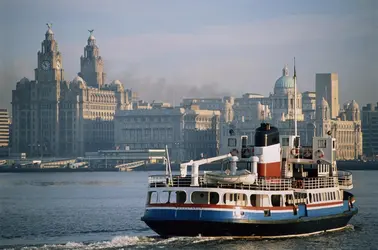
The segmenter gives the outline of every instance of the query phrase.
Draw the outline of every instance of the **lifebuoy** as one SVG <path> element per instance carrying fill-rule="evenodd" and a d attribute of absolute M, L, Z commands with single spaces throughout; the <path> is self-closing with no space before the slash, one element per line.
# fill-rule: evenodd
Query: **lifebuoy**
<path fill-rule="evenodd" d="M 226 175 L 229 175 L 230 174 L 230 170 L 228 169 L 226 169 L 225 172 Z"/>
<path fill-rule="evenodd" d="M 299 154 L 299 150 L 295 148 L 292 148 L 294 149 L 290 149 L 292 150 L 290 151 L 293 156 L 298 156 Z"/>
<path fill-rule="evenodd" d="M 315 157 L 322 158 L 324 157 L 324 152 L 322 150 L 318 149 L 315 154 L 317 156 Z"/>
<path fill-rule="evenodd" d="M 301 180 L 297 180 L 297 188 L 303 189 L 303 181 Z"/>

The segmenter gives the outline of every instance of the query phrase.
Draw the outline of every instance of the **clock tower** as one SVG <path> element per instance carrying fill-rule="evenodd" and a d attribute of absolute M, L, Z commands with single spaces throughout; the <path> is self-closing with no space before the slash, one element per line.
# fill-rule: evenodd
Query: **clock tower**
<path fill-rule="evenodd" d="M 38 65 L 35 70 L 36 94 L 33 98 L 35 98 L 32 106 L 35 111 L 36 117 L 35 123 L 37 142 L 40 147 L 41 154 L 58 156 L 60 152 L 59 150 L 60 136 L 60 118 L 61 86 L 64 86 L 62 63 L 62 56 L 58 49 L 58 44 L 54 38 L 54 34 L 51 28 L 52 24 L 47 23 L 48 28 L 45 34 L 45 38 L 42 42 L 41 49 L 38 53 Z"/>
<path fill-rule="evenodd" d="M 63 80 L 62 57 L 58 49 L 58 45 L 54 38 L 54 34 L 51 28 L 52 24 L 47 23 L 48 29 L 45 34 L 45 40 L 42 41 L 41 51 L 38 52 L 38 66 L 35 70 L 35 78 L 38 83 L 46 83 L 50 84 L 59 83 Z"/>
<path fill-rule="evenodd" d="M 86 47 L 84 49 L 84 56 L 81 56 L 80 60 L 81 70 L 79 74 L 86 82 L 89 86 L 97 88 L 101 88 L 104 83 L 105 79 L 104 66 L 103 60 L 101 56 L 99 56 L 99 49 L 96 44 L 96 40 L 93 34 L 93 30 L 89 30 L 90 34 L 87 43 Z"/>

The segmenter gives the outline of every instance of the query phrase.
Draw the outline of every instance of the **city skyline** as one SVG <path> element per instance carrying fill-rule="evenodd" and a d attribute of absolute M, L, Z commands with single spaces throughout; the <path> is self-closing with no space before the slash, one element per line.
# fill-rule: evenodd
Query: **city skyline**
<path fill-rule="evenodd" d="M 93 29 L 101 54 L 104 59 L 108 82 L 119 78 L 127 87 L 136 90 L 143 99 L 168 101 L 177 104 L 184 97 L 203 97 L 228 94 L 239 96 L 246 92 L 256 92 L 267 96 L 273 87 L 283 65 L 287 63 L 292 70 L 292 56 L 297 58 L 298 83 L 300 91 L 315 91 L 315 73 L 334 72 L 339 73 L 340 91 L 340 104 L 354 98 L 362 105 L 376 101 L 375 95 L 378 91 L 373 73 L 376 69 L 374 44 L 377 40 L 377 33 L 372 32 L 374 28 L 374 16 L 378 8 L 378 4 L 373 1 L 366 1 L 358 4 L 352 1 L 334 1 L 330 3 L 323 1 L 316 3 L 293 1 L 272 4 L 259 2 L 241 1 L 235 4 L 230 1 L 209 1 L 205 3 L 197 1 L 191 3 L 167 1 L 158 2 L 138 1 L 101 3 L 94 0 L 90 6 L 84 1 L 78 3 L 67 1 L 63 3 L 13 1 L 0 3 L 2 26 L 6 37 L 0 45 L 1 95 L 0 106 L 10 108 L 10 92 L 23 76 L 33 79 L 33 71 L 37 67 L 36 56 L 46 28 L 44 23 L 52 21 L 55 35 L 62 53 L 66 79 L 71 81 L 79 70 L 80 59 L 88 34 L 87 29 Z M 27 15 L 23 15 L 25 11 L 36 16 L 31 19 Z M 176 99 L 172 98 L 172 90 Z"/>

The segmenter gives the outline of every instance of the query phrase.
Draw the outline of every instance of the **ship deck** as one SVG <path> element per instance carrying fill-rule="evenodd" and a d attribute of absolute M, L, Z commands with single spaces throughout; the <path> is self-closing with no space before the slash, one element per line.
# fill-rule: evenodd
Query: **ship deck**
<path fill-rule="evenodd" d="M 236 183 L 223 183 L 219 182 L 215 183 L 206 182 L 206 174 L 202 175 L 199 175 L 198 187 L 205 188 L 218 188 L 231 189 L 254 190 L 276 191 L 297 190 L 297 191 L 310 189 L 331 188 L 340 187 L 338 188 L 348 190 L 353 187 L 352 178 L 352 174 L 345 171 L 339 171 L 339 177 L 325 177 L 303 178 L 258 178 L 254 184 Z M 172 177 L 168 175 L 150 175 L 148 179 L 149 186 L 150 188 L 171 187 L 192 187 L 192 176 L 181 177 L 180 175 L 173 175 Z"/>

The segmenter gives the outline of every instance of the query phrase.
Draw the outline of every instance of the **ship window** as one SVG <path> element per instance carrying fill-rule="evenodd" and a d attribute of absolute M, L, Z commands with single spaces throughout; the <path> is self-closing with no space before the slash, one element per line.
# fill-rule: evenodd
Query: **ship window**
<path fill-rule="evenodd" d="M 224 197 L 224 203 L 227 205 L 233 205 L 246 206 L 247 204 L 247 198 L 246 194 L 240 194 L 242 193 L 236 194 L 238 193 L 233 194 L 229 193 L 225 193 L 223 199 Z"/>
<path fill-rule="evenodd" d="M 309 193 L 309 203 L 312 203 L 312 195 L 313 194 Z"/>
<path fill-rule="evenodd" d="M 271 202 L 273 207 L 277 207 L 282 206 L 282 196 L 280 195 L 272 195 L 271 198 Z"/>
<path fill-rule="evenodd" d="M 185 203 L 186 199 L 186 193 L 183 191 L 176 191 L 176 203 L 182 204 Z"/>
<path fill-rule="evenodd" d="M 219 200 L 219 194 L 215 192 L 210 192 L 210 204 L 218 204 Z"/>
<path fill-rule="evenodd" d="M 237 196 L 236 205 L 245 206 L 247 205 L 247 198 L 246 194 L 239 194 L 241 193 L 237 194 Z"/>
<path fill-rule="evenodd" d="M 209 193 L 207 192 L 200 192 L 196 191 L 198 192 L 193 192 L 191 196 L 191 200 L 193 204 L 207 204 L 209 203 L 208 198 L 209 200 Z"/>
<path fill-rule="evenodd" d="M 326 148 L 326 140 L 319 140 L 318 143 L 318 148 Z"/>
<path fill-rule="evenodd" d="M 169 203 L 169 198 L 170 192 L 168 191 L 164 191 L 160 193 L 159 198 L 159 202 L 162 203 Z"/>
<path fill-rule="evenodd" d="M 237 138 L 229 138 L 228 141 L 228 147 L 236 147 L 237 142 L 236 139 Z"/>
<path fill-rule="evenodd" d="M 292 194 L 287 194 L 285 197 L 286 202 L 285 200 L 285 206 L 293 205 L 294 203 Z"/>
<path fill-rule="evenodd" d="M 282 138 L 282 146 L 289 146 L 289 138 Z"/>
<path fill-rule="evenodd" d="M 251 207 L 252 206 L 256 206 L 256 194 L 252 194 L 250 198 Z"/>
<path fill-rule="evenodd" d="M 148 195 L 148 199 L 147 203 L 150 204 L 154 204 L 158 203 L 158 197 L 157 192 L 149 192 Z"/>

